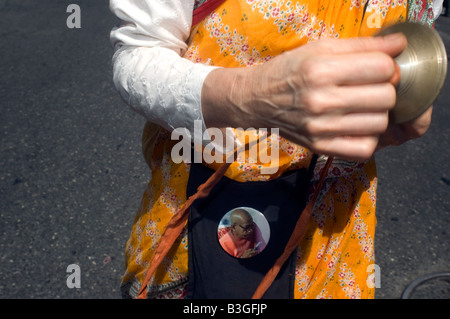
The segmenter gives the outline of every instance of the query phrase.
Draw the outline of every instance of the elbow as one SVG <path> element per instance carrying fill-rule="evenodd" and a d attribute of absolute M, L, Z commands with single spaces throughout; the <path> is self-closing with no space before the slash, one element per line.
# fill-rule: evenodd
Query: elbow
<path fill-rule="evenodd" d="M 125 104 L 135 112 L 147 118 L 151 117 L 150 111 L 153 107 L 153 98 L 150 97 L 154 94 L 149 86 L 143 81 L 136 79 L 142 79 L 142 74 L 149 72 L 146 68 L 146 59 L 141 59 L 141 47 L 123 46 L 116 50 L 112 58 L 113 76 L 113 82 L 116 90 Z"/>
<path fill-rule="evenodd" d="M 130 93 L 129 82 L 131 77 L 132 71 L 129 64 L 131 57 L 135 48 L 124 46 L 116 46 L 114 54 L 112 58 L 112 67 L 113 83 L 116 90 L 119 94 L 121 98 L 126 104 L 130 105 Z"/>

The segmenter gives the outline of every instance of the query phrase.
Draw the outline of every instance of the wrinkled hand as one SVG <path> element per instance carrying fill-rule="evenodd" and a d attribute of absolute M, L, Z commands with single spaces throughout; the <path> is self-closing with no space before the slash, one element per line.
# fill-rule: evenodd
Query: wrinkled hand
<path fill-rule="evenodd" d="M 351 159 L 366 159 L 371 157 L 379 143 L 379 138 L 388 128 L 388 112 L 395 105 L 396 97 L 395 87 L 391 81 L 395 74 L 395 58 L 406 46 L 406 39 L 401 33 L 383 37 L 354 38 L 342 40 L 326 39 L 311 43 L 281 54 L 265 64 L 251 68 L 219 69 L 210 73 L 205 82 L 202 94 L 202 104 L 205 122 L 209 126 L 220 126 L 267 128 L 279 128 L 280 135 L 317 153 Z"/>
<path fill-rule="evenodd" d="M 378 145 L 376 150 L 380 150 L 388 146 L 397 146 L 402 144 L 412 139 L 418 138 L 422 136 L 426 133 L 430 126 L 431 122 L 432 111 L 433 107 L 431 107 L 417 118 L 408 122 L 397 124 L 389 125 L 388 130 L 380 136 Z"/>

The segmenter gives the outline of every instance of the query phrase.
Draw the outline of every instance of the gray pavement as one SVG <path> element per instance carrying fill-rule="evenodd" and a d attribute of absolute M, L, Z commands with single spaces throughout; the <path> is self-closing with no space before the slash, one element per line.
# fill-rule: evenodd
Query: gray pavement
<path fill-rule="evenodd" d="M 376 262 L 381 268 L 381 288 L 377 289 L 377 298 L 398 298 L 406 287 L 415 280 L 431 274 L 450 271 L 450 124 L 450 83 L 448 75 L 447 80 L 433 110 L 432 124 L 425 136 L 398 147 L 386 149 L 376 155 L 379 181 L 377 215 L 378 221 L 376 239 Z M 445 280 L 426 283 L 436 289 L 427 295 L 431 298 L 443 298 L 450 299 L 450 284 L 449 277 Z M 434 27 L 440 33 L 448 52 L 450 52 L 450 17 L 441 16 Z M 415 298 L 425 298 L 425 294 L 416 294 L 411 295 Z"/>
<path fill-rule="evenodd" d="M 0 66 L 0 298 L 19 298 L 110 299 L 120 298 L 119 285 L 123 270 L 124 248 L 141 196 L 150 175 L 140 153 L 140 134 L 144 121 L 125 106 L 112 85 L 111 49 L 108 38 L 110 30 L 117 22 L 109 12 L 107 0 L 75 1 L 81 8 L 81 29 L 68 29 L 66 8 L 73 1 L 41 0 L 0 0 L 0 45 L 3 49 Z M 436 105 L 431 130 L 422 138 L 399 147 L 385 150 L 377 154 L 379 173 L 379 196 L 376 244 L 376 261 L 381 271 L 381 288 L 377 289 L 377 299 L 400 298 L 402 291 L 414 280 L 424 275 L 450 270 L 450 125 L 450 85 L 448 81 Z M 80 266 L 81 288 L 67 288 L 67 268 L 72 263 Z M 449 284 L 440 282 L 436 289 L 423 290 L 421 298 L 450 297 Z M 441 17 L 436 26 L 450 51 L 450 18 Z"/>

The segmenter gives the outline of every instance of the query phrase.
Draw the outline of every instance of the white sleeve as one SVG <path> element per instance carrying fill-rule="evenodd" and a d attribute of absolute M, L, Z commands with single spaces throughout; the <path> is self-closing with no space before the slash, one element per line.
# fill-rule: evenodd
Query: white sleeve
<path fill-rule="evenodd" d="M 214 67 L 192 62 L 181 57 L 187 49 L 186 41 L 189 37 L 192 20 L 194 0 L 110 0 L 110 10 L 120 19 L 120 24 L 111 30 L 110 39 L 115 51 L 113 58 L 113 77 L 114 83 L 121 96 L 132 109 L 141 114 L 148 120 L 170 130 L 181 127 L 186 128 L 193 134 L 195 120 L 201 120 L 205 129 L 201 108 L 201 92 L 204 80 L 208 74 Z"/>
<path fill-rule="evenodd" d="M 443 5 L 443 0 L 433 0 L 433 9 L 434 19 L 436 20 L 440 15 L 442 11 Z"/>

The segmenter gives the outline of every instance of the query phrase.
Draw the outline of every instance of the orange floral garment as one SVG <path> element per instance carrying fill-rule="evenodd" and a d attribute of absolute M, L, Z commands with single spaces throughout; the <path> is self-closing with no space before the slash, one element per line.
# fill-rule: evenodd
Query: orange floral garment
<path fill-rule="evenodd" d="M 345 38 L 371 35 L 385 25 L 407 19 L 407 3 L 403 0 L 370 0 L 364 13 L 365 0 L 312 1 L 276 0 L 228 0 L 201 22 L 185 57 L 194 62 L 224 67 L 249 67 L 264 63 L 283 52 L 322 38 Z M 323 189 L 316 203 L 307 234 L 299 245 L 295 278 L 295 298 L 374 298 L 372 277 L 374 260 L 374 234 L 376 222 L 375 211 L 377 179 L 375 161 L 353 162 L 335 159 L 331 167 Z M 143 135 L 143 151 L 152 170 L 152 177 L 145 191 L 126 246 L 126 271 L 123 277 L 122 290 L 124 297 L 136 297 L 155 248 L 171 216 L 186 200 L 186 188 L 190 166 L 184 163 L 176 164 L 171 160 L 171 150 L 176 141 L 171 140 L 170 133 L 162 129 L 154 130 L 147 125 Z M 268 164 L 250 160 L 248 152 L 228 169 L 226 176 L 241 182 L 272 179 L 287 171 L 308 166 L 313 155 L 310 151 L 274 134 L 268 135 L 267 142 L 269 149 L 275 141 L 279 146 L 278 170 L 272 174 L 261 174 L 261 168 Z M 147 289 L 147 298 L 182 298 L 186 296 L 188 277 L 188 238 L 184 230 L 155 273 Z M 319 171 L 327 160 L 320 156 L 312 183 L 317 182 Z M 257 138 L 266 132 L 255 130 L 251 138 Z"/>

